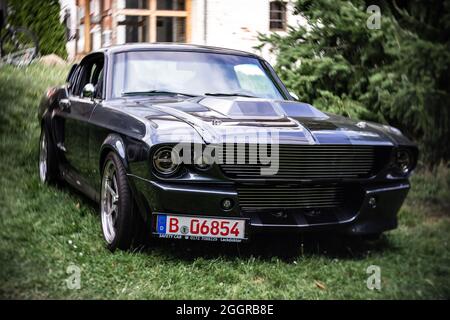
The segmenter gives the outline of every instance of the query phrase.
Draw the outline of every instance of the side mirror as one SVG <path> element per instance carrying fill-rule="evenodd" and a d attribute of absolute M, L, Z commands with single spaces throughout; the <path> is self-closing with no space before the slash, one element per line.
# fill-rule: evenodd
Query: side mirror
<path fill-rule="evenodd" d="M 81 94 L 81 98 L 91 98 L 91 100 L 94 96 L 95 88 L 93 84 L 89 83 L 84 86 L 84 87 Z"/>
<path fill-rule="evenodd" d="M 299 99 L 299 97 L 293 92 L 289 91 L 290 96 L 296 100 L 297 102 Z"/>

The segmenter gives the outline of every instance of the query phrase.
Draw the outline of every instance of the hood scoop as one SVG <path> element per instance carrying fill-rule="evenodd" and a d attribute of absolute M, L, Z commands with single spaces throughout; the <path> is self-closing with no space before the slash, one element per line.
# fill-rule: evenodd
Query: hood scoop
<path fill-rule="evenodd" d="M 203 97 L 195 101 L 171 104 L 157 104 L 151 105 L 152 109 L 168 114 L 192 126 L 207 144 L 212 143 L 222 143 L 232 137 L 238 139 L 247 139 L 256 137 L 261 140 L 264 136 L 275 137 L 284 143 L 297 144 L 312 144 L 316 143 L 311 133 L 302 125 L 302 121 L 307 119 L 319 121 L 328 119 L 328 116 L 308 104 L 291 101 L 286 101 L 244 97 L 234 98 Z"/>
<path fill-rule="evenodd" d="M 198 103 L 222 115 L 227 118 L 234 120 L 279 120 L 284 118 L 287 116 L 278 105 L 270 100 L 265 99 L 245 98 L 234 99 L 212 98 L 204 98 Z"/>
<path fill-rule="evenodd" d="M 326 118 L 328 117 L 324 114 L 310 105 L 302 103 L 295 102 L 271 100 L 267 99 L 251 98 L 224 99 L 222 98 L 208 97 L 201 100 L 199 104 L 229 119 L 236 120 L 259 120 L 266 121 L 281 120 L 290 117 L 303 117 Z"/>

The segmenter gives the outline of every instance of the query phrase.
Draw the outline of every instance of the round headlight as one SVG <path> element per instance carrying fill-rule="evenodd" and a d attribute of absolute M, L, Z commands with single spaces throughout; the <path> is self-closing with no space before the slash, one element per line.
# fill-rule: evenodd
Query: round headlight
<path fill-rule="evenodd" d="M 155 152 L 153 158 L 153 163 L 155 170 L 159 173 L 164 175 L 168 175 L 172 174 L 177 171 L 179 165 L 178 156 L 171 147 L 162 147 Z"/>
<path fill-rule="evenodd" d="M 413 163 L 413 161 L 411 153 L 407 150 L 398 150 L 396 156 L 396 165 L 400 172 L 405 175 L 409 173 L 412 167 Z"/>

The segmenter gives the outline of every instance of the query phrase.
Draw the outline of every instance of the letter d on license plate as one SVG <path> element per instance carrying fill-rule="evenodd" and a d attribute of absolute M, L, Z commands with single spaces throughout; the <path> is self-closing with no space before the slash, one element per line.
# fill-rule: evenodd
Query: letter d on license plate
<path fill-rule="evenodd" d="M 156 233 L 162 237 L 183 237 L 191 239 L 201 238 L 202 239 L 216 239 L 224 241 L 229 240 L 240 240 L 245 239 L 245 220 L 241 219 L 229 219 L 189 216 L 184 216 L 161 214 L 157 214 Z"/>

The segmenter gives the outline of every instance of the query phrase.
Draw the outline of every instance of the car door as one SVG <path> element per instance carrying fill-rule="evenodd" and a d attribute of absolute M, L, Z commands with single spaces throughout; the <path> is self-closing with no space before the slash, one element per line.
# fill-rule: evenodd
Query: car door
<path fill-rule="evenodd" d="M 81 63 L 80 63 L 75 85 L 72 90 L 68 90 L 68 96 L 67 101 L 60 103 L 59 116 L 63 119 L 64 127 L 62 143 L 57 147 L 64 152 L 66 166 L 63 171 L 65 179 L 79 189 L 91 196 L 92 191 L 88 182 L 89 166 L 89 120 L 98 100 L 95 99 L 95 92 L 87 90 L 89 86 L 95 88 L 99 73 L 103 66 L 103 55 L 87 56 Z"/>

